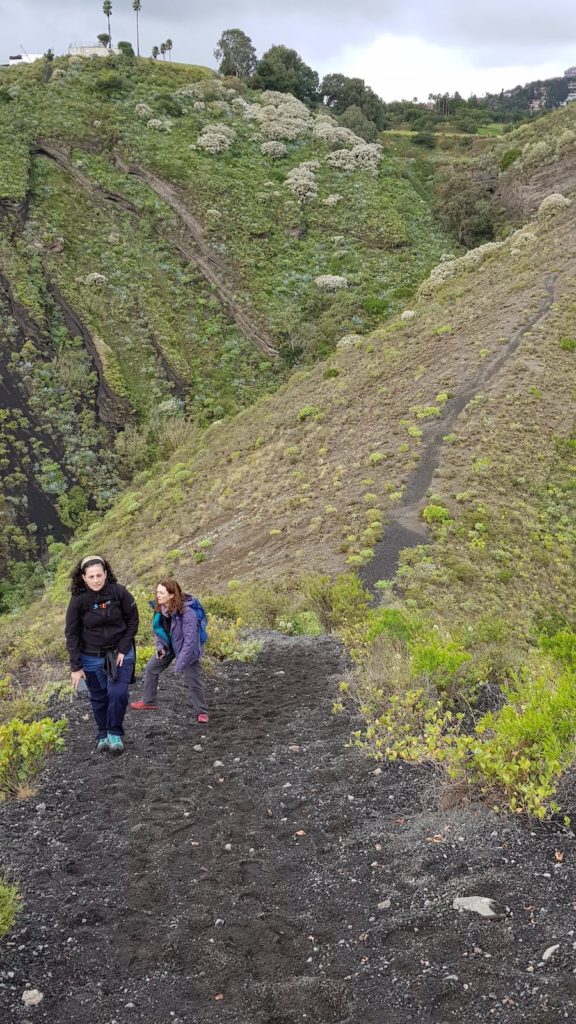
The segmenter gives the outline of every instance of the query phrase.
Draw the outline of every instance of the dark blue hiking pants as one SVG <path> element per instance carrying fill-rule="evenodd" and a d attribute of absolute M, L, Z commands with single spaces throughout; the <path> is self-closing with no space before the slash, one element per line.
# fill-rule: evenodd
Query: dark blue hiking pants
<path fill-rule="evenodd" d="M 133 671 L 134 655 L 132 650 L 125 658 L 122 666 L 117 666 L 117 676 L 115 681 L 108 680 L 105 668 L 104 658 L 82 653 L 82 666 L 84 670 L 92 709 L 98 730 L 98 738 L 106 737 L 108 733 L 120 736 L 124 736 L 123 721 L 128 703 L 129 687 Z"/>

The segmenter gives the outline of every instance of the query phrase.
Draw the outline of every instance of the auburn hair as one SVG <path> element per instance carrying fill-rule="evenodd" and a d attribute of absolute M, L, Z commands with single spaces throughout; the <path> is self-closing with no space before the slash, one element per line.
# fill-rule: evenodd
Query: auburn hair
<path fill-rule="evenodd" d="M 184 593 L 179 583 L 173 578 L 158 580 L 156 589 L 160 586 L 164 587 L 168 592 L 170 596 L 170 601 L 167 610 L 171 613 L 176 612 L 182 615 L 184 607 Z M 156 603 L 156 610 L 160 609 L 157 601 Z"/>

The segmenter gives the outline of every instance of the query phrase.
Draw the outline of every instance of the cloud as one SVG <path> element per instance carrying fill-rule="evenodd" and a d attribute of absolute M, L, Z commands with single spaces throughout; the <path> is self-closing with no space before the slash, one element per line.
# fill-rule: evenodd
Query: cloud
<path fill-rule="evenodd" d="M 389 87 L 396 82 L 406 96 L 444 90 L 436 84 L 444 81 L 449 91 L 484 91 L 483 83 L 499 78 L 510 85 L 510 75 L 519 75 L 518 83 L 542 77 L 542 68 L 557 74 L 576 60 L 576 25 L 572 0 L 555 0 L 553 14 L 543 0 L 526 0 L 519 6 L 499 0 L 486 0 L 481 4 L 467 4 L 460 0 L 448 0 L 434 4 L 427 0 L 354 0 L 294 0 L 276 5 L 268 0 L 215 0 L 209 5 L 197 5 L 188 0 L 142 0 L 141 24 L 141 51 L 149 55 L 152 46 L 169 37 L 174 41 L 173 59 L 214 66 L 213 50 L 223 29 L 238 26 L 250 35 L 259 54 L 276 42 L 295 47 L 307 63 L 321 72 L 334 71 L 358 74 L 391 99 Z M 19 4 L 0 0 L 0 22 L 3 27 L 4 58 L 23 47 L 30 52 L 43 52 L 50 46 L 58 53 L 65 53 L 71 41 L 90 41 L 107 28 L 99 0 L 19 0 Z M 113 0 L 112 38 L 135 40 L 135 19 L 130 0 Z M 399 53 L 415 84 L 411 88 L 398 59 Z M 378 69 L 378 60 L 385 60 L 387 67 Z M 432 76 L 424 84 L 421 71 Z M 492 68 L 493 76 L 479 73 Z"/>
<path fill-rule="evenodd" d="M 383 35 L 366 47 L 347 47 L 342 51 L 338 69 L 344 74 L 363 78 L 385 100 L 417 98 L 426 101 L 430 93 L 459 92 L 464 98 L 472 94 L 483 95 L 487 92 L 493 93 L 533 80 L 558 76 L 574 56 L 574 52 L 567 47 L 563 63 L 547 62 L 531 65 L 519 64 L 483 66 L 482 62 L 475 61 L 474 53 L 435 45 L 416 38 Z"/>

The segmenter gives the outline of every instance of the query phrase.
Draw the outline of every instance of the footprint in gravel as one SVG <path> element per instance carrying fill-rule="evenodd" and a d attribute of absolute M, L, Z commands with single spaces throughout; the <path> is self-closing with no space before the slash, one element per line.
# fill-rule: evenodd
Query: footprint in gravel
<path fill-rule="evenodd" d="M 263 984 L 255 986 L 255 994 L 261 1009 L 267 1012 L 267 1022 L 278 1024 L 292 1024 L 303 1016 L 310 1022 L 317 1024 L 338 1024 L 348 1019 L 350 1014 L 350 995 L 343 983 L 330 980 L 304 976 L 273 984 Z"/>

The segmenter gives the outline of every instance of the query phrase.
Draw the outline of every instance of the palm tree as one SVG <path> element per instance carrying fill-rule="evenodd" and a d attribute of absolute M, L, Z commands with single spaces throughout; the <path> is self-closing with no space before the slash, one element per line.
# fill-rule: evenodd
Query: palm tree
<path fill-rule="evenodd" d="M 164 60 L 165 60 L 166 46 L 166 45 L 163 41 L 160 46 L 160 51 L 162 54 Z"/>
<path fill-rule="evenodd" d="M 168 52 L 169 56 L 169 60 L 171 61 L 171 51 L 173 47 L 173 43 L 171 39 L 167 39 L 165 44 L 167 52 Z"/>
<path fill-rule="evenodd" d="M 139 44 L 139 13 L 141 10 L 141 0 L 133 0 L 132 7 L 136 14 L 137 34 L 137 56 L 140 57 Z"/>
<path fill-rule="evenodd" d="M 112 45 L 111 32 L 110 21 L 110 17 L 112 13 L 112 0 L 103 0 L 103 12 L 107 18 L 108 22 L 108 26 L 109 48 L 111 49 Z"/>
<path fill-rule="evenodd" d="M 157 60 L 160 51 L 159 50 L 158 46 L 154 45 L 152 49 L 152 55 L 153 59 Z"/>

